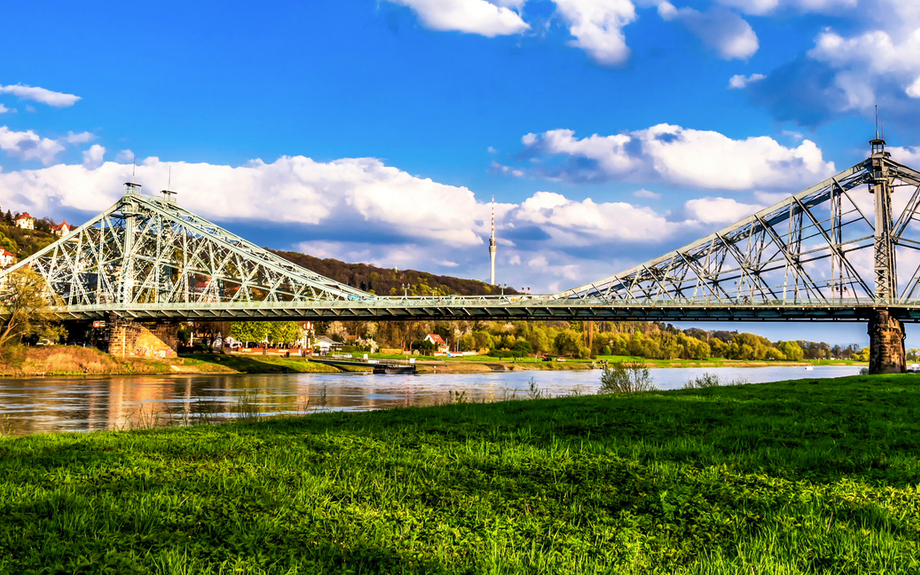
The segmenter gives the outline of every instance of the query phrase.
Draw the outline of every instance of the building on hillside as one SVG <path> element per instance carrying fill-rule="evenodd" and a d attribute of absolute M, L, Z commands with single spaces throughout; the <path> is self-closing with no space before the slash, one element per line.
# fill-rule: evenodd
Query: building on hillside
<path fill-rule="evenodd" d="M 435 346 L 435 350 L 439 352 L 445 353 L 449 351 L 449 346 L 443 339 L 440 335 L 436 334 L 428 334 L 424 340 L 431 342 Z"/>
<path fill-rule="evenodd" d="M 14 222 L 15 225 L 20 228 L 30 230 L 34 230 L 34 219 L 27 213 L 23 213 L 16 218 Z"/>
<path fill-rule="evenodd" d="M 58 237 L 62 237 L 70 233 L 72 227 L 64 220 L 61 224 L 52 227 L 52 233 Z"/>
<path fill-rule="evenodd" d="M 9 252 L 4 249 L 0 249 L 0 268 L 5 268 L 10 266 L 16 263 L 16 256 Z"/>

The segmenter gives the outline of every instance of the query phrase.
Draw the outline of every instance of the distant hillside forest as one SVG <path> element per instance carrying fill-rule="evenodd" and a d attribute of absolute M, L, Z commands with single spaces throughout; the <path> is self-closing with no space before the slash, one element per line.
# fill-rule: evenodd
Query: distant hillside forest
<path fill-rule="evenodd" d="M 322 259 L 301 253 L 289 251 L 271 250 L 276 254 L 292 262 L 336 281 L 376 295 L 393 296 L 406 294 L 410 296 L 443 295 L 479 295 L 516 294 L 520 292 L 508 287 L 503 290 L 497 286 L 492 286 L 482 281 L 439 275 L 413 270 L 397 270 L 361 263 L 348 263 L 333 259 Z"/>

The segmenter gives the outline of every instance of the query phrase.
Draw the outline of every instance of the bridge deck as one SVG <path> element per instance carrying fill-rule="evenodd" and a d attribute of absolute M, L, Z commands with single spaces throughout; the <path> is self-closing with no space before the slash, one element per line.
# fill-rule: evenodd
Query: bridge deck
<path fill-rule="evenodd" d="M 900 301 L 839 300 L 818 302 L 773 300 L 753 302 L 741 300 L 714 300 L 707 302 L 668 300 L 653 301 L 631 300 L 608 301 L 601 298 L 563 299 L 550 296 L 470 297 L 415 298 L 381 297 L 355 301 L 293 302 L 255 302 L 196 304 L 152 304 L 73 306 L 53 308 L 60 320 L 105 320 L 111 315 L 138 320 L 224 320 L 247 321 L 282 320 L 354 320 L 377 321 L 412 320 L 592 320 L 626 321 L 631 320 L 658 321 L 866 321 L 876 309 L 887 308 L 893 317 L 905 322 L 920 322 L 920 300 Z"/>

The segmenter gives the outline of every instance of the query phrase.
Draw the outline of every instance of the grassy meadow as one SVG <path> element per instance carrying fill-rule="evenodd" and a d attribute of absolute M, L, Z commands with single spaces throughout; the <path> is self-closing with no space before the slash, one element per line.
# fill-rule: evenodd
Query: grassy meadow
<path fill-rule="evenodd" d="M 689 574 L 920 573 L 920 376 L 870 376 L 632 394 L 448 405 L 353 414 L 321 413 L 299 418 L 251 420 L 222 425 L 0 439 L 0 573 L 684 573 Z"/>

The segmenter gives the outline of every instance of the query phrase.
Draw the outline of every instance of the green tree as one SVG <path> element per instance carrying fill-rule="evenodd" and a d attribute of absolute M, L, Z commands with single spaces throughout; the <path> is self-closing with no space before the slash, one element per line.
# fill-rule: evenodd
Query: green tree
<path fill-rule="evenodd" d="M 65 329 L 56 321 L 50 308 L 52 303 L 46 295 L 46 284 L 44 278 L 29 268 L 20 268 L 6 276 L 0 288 L 0 321 L 4 322 L 0 330 L 0 354 L 9 344 L 18 342 L 27 337 L 36 337 L 54 342 L 67 335 Z"/>
<path fill-rule="evenodd" d="M 799 344 L 793 341 L 788 341 L 780 343 L 779 351 L 784 355 L 786 359 L 796 361 L 802 360 L 804 356 L 804 352 Z"/>
<path fill-rule="evenodd" d="M 582 334 L 572 329 L 568 329 L 558 333 L 554 340 L 554 344 L 557 354 L 564 355 L 578 356 L 581 350 L 584 346 L 582 342 Z"/>
<path fill-rule="evenodd" d="M 281 321 L 277 322 L 270 322 L 270 327 L 268 331 L 268 340 L 273 343 L 290 344 L 294 343 L 301 338 L 301 328 L 299 323 L 294 321 Z"/>
<path fill-rule="evenodd" d="M 258 343 L 266 340 L 269 336 L 270 322 L 234 322 L 231 327 L 230 333 L 236 339 L 245 343 Z"/>

